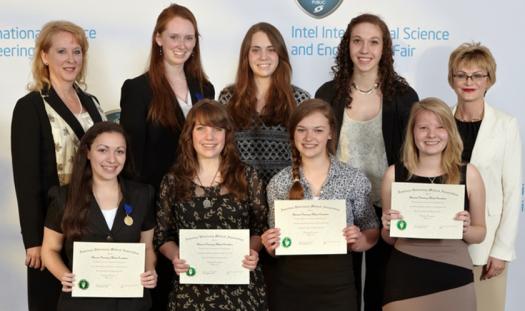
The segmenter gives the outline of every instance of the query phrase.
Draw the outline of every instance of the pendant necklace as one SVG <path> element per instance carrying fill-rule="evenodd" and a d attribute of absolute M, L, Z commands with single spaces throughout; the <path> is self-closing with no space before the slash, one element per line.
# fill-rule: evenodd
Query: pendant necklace
<path fill-rule="evenodd" d="M 354 83 L 356 82 L 352 82 L 351 85 L 352 87 L 360 93 L 365 95 L 369 95 L 375 91 L 379 86 L 378 82 L 377 84 L 376 82 L 370 89 L 366 90 L 360 88 Z"/>
<path fill-rule="evenodd" d="M 212 204 L 208 197 L 206 196 L 206 197 L 203 202 L 203 206 L 206 208 L 210 208 Z M 218 168 L 209 186 L 207 187 L 212 187 L 214 184 L 219 171 L 219 168 Z M 200 179 L 199 175 L 197 173 L 196 175 L 197 179 L 201 187 L 205 188 L 207 186 L 204 186 L 204 185 Z M 204 194 L 206 195 L 206 193 Z"/>

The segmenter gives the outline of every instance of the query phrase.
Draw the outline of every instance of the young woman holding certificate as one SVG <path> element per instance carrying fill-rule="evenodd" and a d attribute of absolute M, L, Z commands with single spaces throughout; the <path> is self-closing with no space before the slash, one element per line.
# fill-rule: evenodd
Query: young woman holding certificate
<path fill-rule="evenodd" d="M 145 290 L 142 298 L 80 298 L 71 296 L 72 287 L 89 289 L 89 283 L 76 278 L 72 271 L 74 242 L 114 242 L 145 243 L 145 272 L 135 276 L 146 289 L 156 287 L 157 275 L 154 269 L 155 259 L 152 242 L 155 223 L 153 206 L 154 192 L 152 187 L 127 180 L 122 177 L 130 172 L 131 165 L 127 143 L 124 132 L 120 126 L 111 122 L 99 122 L 87 131 L 80 142 L 79 148 L 75 158 L 70 184 L 66 186 L 53 188 L 50 192 L 51 202 L 45 224 L 42 255 L 48 269 L 62 283 L 62 290 L 57 310 L 148 310 L 151 306 L 149 291 Z M 67 262 L 63 261 L 61 254 L 64 250 Z"/>
<path fill-rule="evenodd" d="M 365 251 L 375 244 L 379 235 L 379 225 L 369 201 L 370 183 L 363 173 L 335 159 L 334 155 L 337 136 L 335 121 L 330 105 L 322 100 L 314 99 L 305 101 L 295 110 L 290 119 L 289 131 L 292 144 L 292 166 L 284 169 L 272 178 L 267 188 L 270 211 L 269 223 L 271 228 L 262 235 L 262 242 L 268 252 L 273 255 L 282 242 L 280 228 L 274 228 L 274 208 L 276 200 L 300 200 L 304 199 L 335 200 L 344 200 L 346 207 L 346 227 L 341 229 L 341 233 L 346 239 L 348 251 Z M 358 310 L 356 298 L 352 258 L 350 254 L 342 255 L 322 255 L 278 256 L 276 278 L 273 289 L 274 293 L 273 310 Z"/>
<path fill-rule="evenodd" d="M 473 281 L 472 262 L 467 249 L 468 245 L 482 242 L 485 235 L 485 190 L 480 174 L 474 166 L 461 164 L 461 156 L 463 145 L 450 108 L 441 100 L 434 98 L 427 98 L 415 104 L 412 108 L 407 128 L 407 133 L 402 154 L 402 162 L 389 167 L 385 174 L 382 187 L 383 222 L 382 237 L 387 243 L 395 245 L 387 267 L 383 310 L 389 311 L 406 310 L 476 310 L 476 301 Z M 390 234 L 392 220 L 404 218 L 400 212 L 392 209 L 392 185 L 394 181 L 402 183 L 408 182 L 413 183 L 465 185 L 464 210 L 449 218 L 463 222 L 463 239 L 442 239 L 392 238 Z"/>
<path fill-rule="evenodd" d="M 160 252 L 170 260 L 177 275 L 188 272 L 192 263 L 179 257 L 179 229 L 250 229 L 250 250 L 239 265 L 251 271 L 249 285 L 223 285 L 181 284 L 179 277 L 175 277 L 167 310 L 267 310 L 264 284 L 261 267 L 258 263 L 258 253 L 261 248 L 260 235 L 266 229 L 267 208 L 262 185 L 254 169 L 241 164 L 235 147 L 233 126 L 225 107 L 217 102 L 205 99 L 198 103 L 190 110 L 181 133 L 179 155 L 174 167 L 163 178 L 160 188 L 157 217 L 158 226 L 155 235 L 155 243 L 159 248 Z"/>

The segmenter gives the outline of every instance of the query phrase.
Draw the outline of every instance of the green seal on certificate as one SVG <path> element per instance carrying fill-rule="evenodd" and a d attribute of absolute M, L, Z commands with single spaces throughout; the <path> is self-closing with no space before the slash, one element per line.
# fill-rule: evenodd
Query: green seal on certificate
<path fill-rule="evenodd" d="M 405 230 L 407 226 L 407 225 L 406 221 L 402 220 L 399 220 L 397 223 L 397 228 L 400 230 Z"/>
<path fill-rule="evenodd" d="M 195 275 L 196 273 L 196 269 L 192 267 L 190 267 L 186 273 L 187 276 L 191 276 L 190 277 Z"/>
<path fill-rule="evenodd" d="M 289 237 L 285 237 L 282 242 L 283 247 L 287 248 L 291 246 L 292 242 L 292 241 Z"/>
<path fill-rule="evenodd" d="M 85 290 L 89 288 L 89 282 L 87 280 L 83 279 L 81 279 L 78 284 L 79 288 Z"/>

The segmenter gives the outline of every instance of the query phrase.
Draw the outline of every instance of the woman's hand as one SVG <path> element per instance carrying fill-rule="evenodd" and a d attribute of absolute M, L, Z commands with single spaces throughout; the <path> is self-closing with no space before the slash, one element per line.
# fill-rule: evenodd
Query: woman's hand
<path fill-rule="evenodd" d="M 352 226 L 348 226 L 343 230 L 343 234 L 346 240 L 347 244 L 351 245 L 357 242 L 360 237 L 361 239 L 362 234 L 360 228 L 354 225 L 350 225 Z"/>
<path fill-rule="evenodd" d="M 279 247 L 280 241 L 280 229 L 276 228 L 271 228 L 264 232 L 261 237 L 261 241 L 268 253 L 273 255 L 275 251 L 276 248 Z"/>
<path fill-rule="evenodd" d="M 391 220 L 400 219 L 402 218 L 400 213 L 398 211 L 390 209 L 391 210 L 385 211 L 383 211 L 381 219 L 384 230 L 385 229 L 389 232 Z"/>
<path fill-rule="evenodd" d="M 506 266 L 506 262 L 502 260 L 493 257 L 489 257 L 488 260 L 487 264 L 483 267 L 481 278 L 481 280 L 485 280 L 499 275 L 505 270 Z"/>
<path fill-rule="evenodd" d="M 60 279 L 62 287 L 62 291 L 65 292 L 71 292 L 72 290 L 74 280 L 75 282 L 74 274 L 69 272 L 63 274 Z"/>
<path fill-rule="evenodd" d="M 145 272 L 140 275 L 141 279 L 141 283 L 143 287 L 148 288 L 156 288 L 158 276 L 155 270 L 150 270 Z"/>
<path fill-rule="evenodd" d="M 463 223 L 463 233 L 466 233 L 468 230 L 471 224 L 471 222 L 470 213 L 467 211 L 462 211 L 457 213 L 454 219 L 457 220 L 462 221 Z"/>
<path fill-rule="evenodd" d="M 246 255 L 243 261 L 242 260 L 242 265 L 243 267 L 248 269 L 248 270 L 252 271 L 256 269 L 257 265 L 259 259 L 258 252 L 252 249 L 250 249 L 250 255 Z"/>
<path fill-rule="evenodd" d="M 180 275 L 181 273 L 185 273 L 189 270 L 190 266 L 187 264 L 186 264 L 185 260 L 180 259 L 178 254 L 177 254 L 172 261 L 173 266 L 175 271 L 177 275 Z"/>
<path fill-rule="evenodd" d="M 33 247 L 26 249 L 26 254 L 25 265 L 30 268 L 38 269 L 42 270 L 41 271 L 45 269 L 45 266 L 41 259 L 41 247 L 39 246 L 35 246 L 37 247 Z"/>

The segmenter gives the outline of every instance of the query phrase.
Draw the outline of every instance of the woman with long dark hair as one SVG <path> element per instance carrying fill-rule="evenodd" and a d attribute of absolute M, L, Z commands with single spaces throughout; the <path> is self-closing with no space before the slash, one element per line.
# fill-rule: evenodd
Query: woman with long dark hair
<path fill-rule="evenodd" d="M 73 163 L 73 170 L 70 183 L 66 186 L 53 188 L 50 192 L 51 202 L 45 224 L 42 254 L 48 269 L 63 284 L 57 310 L 148 310 L 151 306 L 149 290 L 145 290 L 143 298 L 91 298 L 71 297 L 72 287 L 80 286 L 72 271 L 74 242 L 110 242 L 145 243 L 146 254 L 145 263 L 146 272 L 136 276 L 145 288 L 154 288 L 158 277 L 155 271 L 155 256 L 152 242 L 155 223 L 153 205 L 155 192 L 151 186 L 133 182 L 124 178 L 129 173 L 132 161 L 124 131 L 119 125 L 107 121 L 95 124 L 83 137 Z M 66 263 L 61 256 L 63 251 L 66 255 Z"/>
<path fill-rule="evenodd" d="M 345 200 L 346 208 L 346 227 L 341 229 L 341 234 L 346 237 L 348 252 L 363 252 L 375 244 L 379 235 L 378 222 L 369 202 L 370 183 L 363 173 L 336 159 L 334 155 L 337 135 L 335 119 L 330 104 L 318 99 L 312 99 L 303 102 L 290 117 L 289 133 L 292 144 L 292 165 L 284 169 L 272 178 L 267 188 L 268 202 L 270 207 L 269 222 L 271 228 L 262 235 L 262 242 L 269 254 L 275 257 L 275 250 L 280 244 L 280 228 L 274 228 L 274 208 L 275 200 L 297 200 L 308 199 L 331 200 Z M 351 253 L 343 255 L 326 255 L 280 256 L 276 257 L 276 266 L 271 305 L 271 310 L 359 310 L 358 306 Z"/>
<path fill-rule="evenodd" d="M 251 271 L 249 285 L 211 285 L 181 284 L 175 276 L 169 301 L 168 310 L 267 310 L 266 298 L 262 271 L 258 262 L 258 253 L 261 248 L 260 236 L 266 227 L 267 207 L 261 182 L 254 169 L 240 163 L 234 140 L 234 129 L 225 107 L 217 102 L 210 100 L 203 100 L 190 110 L 180 138 L 180 152 L 176 164 L 165 176 L 161 184 L 158 204 L 157 219 L 158 225 L 155 235 L 155 243 L 163 255 L 170 260 L 177 275 L 188 272 L 190 263 L 179 257 L 178 229 L 250 229 L 250 250 L 242 263 L 243 267 Z"/>
<path fill-rule="evenodd" d="M 332 68 L 334 79 L 321 86 L 316 93 L 316 98 L 321 98 L 331 103 L 335 113 L 338 137 L 337 148 L 337 158 L 363 171 L 372 183 L 371 199 L 378 218 L 381 214 L 380 190 L 382 177 L 387 167 L 398 161 L 410 108 L 418 99 L 416 92 L 409 86 L 405 79 L 396 73 L 393 66 L 394 62 L 391 37 L 387 25 L 379 16 L 371 14 L 362 14 L 351 20 L 339 45 L 335 64 Z M 364 291 L 364 310 L 381 310 L 384 270 L 391 248 L 380 240 L 374 247 L 366 252 L 366 265 Z M 360 300 L 362 253 L 354 253 L 355 272 L 359 298 Z"/>
<path fill-rule="evenodd" d="M 254 167 L 265 184 L 269 181 L 271 177 L 289 164 L 290 158 L 290 148 L 286 129 L 289 117 L 299 103 L 311 96 L 307 92 L 291 84 L 292 69 L 284 39 L 278 30 L 272 24 L 261 22 L 250 27 L 242 41 L 235 83 L 222 90 L 219 96 L 219 102 L 226 104 L 235 126 L 237 144 L 242 161 Z"/>

